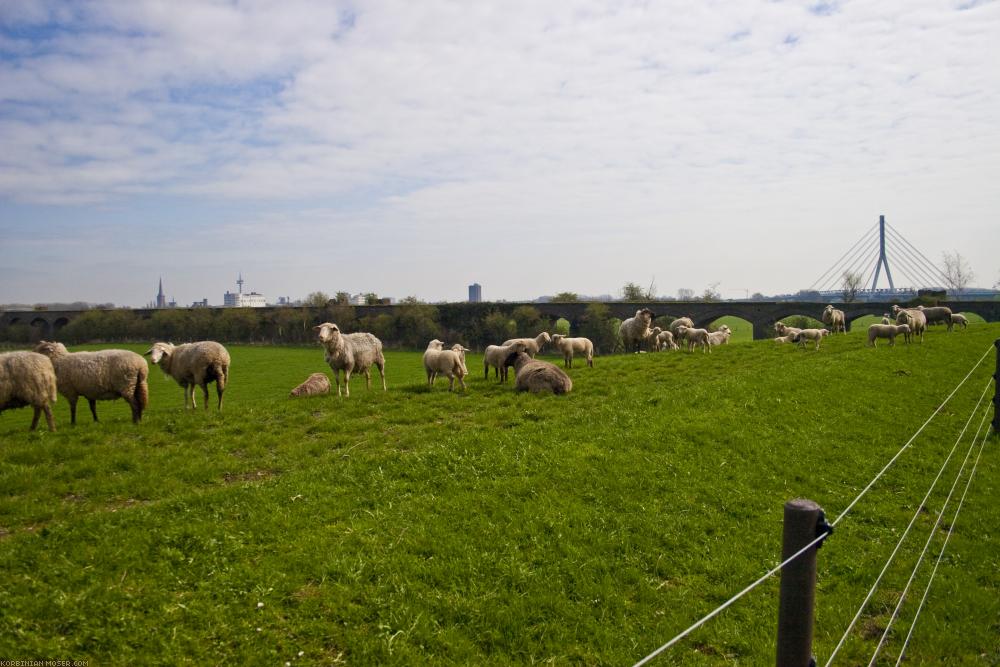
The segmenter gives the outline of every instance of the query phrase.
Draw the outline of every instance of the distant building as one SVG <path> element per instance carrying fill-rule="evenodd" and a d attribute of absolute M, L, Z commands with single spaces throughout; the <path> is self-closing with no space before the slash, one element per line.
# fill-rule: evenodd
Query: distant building
<path fill-rule="evenodd" d="M 468 301 L 471 303 L 478 303 L 482 301 L 482 291 L 481 285 L 477 283 L 474 283 L 468 286 Z"/>
<path fill-rule="evenodd" d="M 155 308 L 167 308 L 167 301 L 163 289 L 162 280 L 162 276 L 159 281 L 159 288 L 158 293 L 156 297 Z"/>
<path fill-rule="evenodd" d="M 209 306 L 207 297 L 202 300 L 193 302 L 191 306 L 193 308 L 206 308 Z"/>
<path fill-rule="evenodd" d="M 265 297 L 261 294 L 253 291 L 249 293 L 243 293 L 242 289 L 244 281 L 240 273 L 237 282 L 238 288 L 238 292 L 234 293 L 226 291 L 224 295 L 224 307 L 242 307 L 261 308 L 267 305 Z"/>
<path fill-rule="evenodd" d="M 349 303 L 353 305 L 367 305 L 367 299 L 365 294 L 360 293 L 355 295 L 354 295 L 349 298 Z"/>

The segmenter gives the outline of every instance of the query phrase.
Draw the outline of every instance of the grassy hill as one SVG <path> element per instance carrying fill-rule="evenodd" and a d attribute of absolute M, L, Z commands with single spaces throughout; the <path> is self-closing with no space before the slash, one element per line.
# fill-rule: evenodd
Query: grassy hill
<path fill-rule="evenodd" d="M 732 343 L 709 354 L 666 353 L 596 357 L 596 368 L 573 368 L 574 391 L 566 397 L 520 395 L 483 377 L 480 357 L 469 356 L 468 392 L 426 389 L 419 353 L 387 354 L 388 394 L 353 381 L 352 396 L 288 400 L 287 392 L 312 372 L 326 370 L 321 348 L 232 347 L 233 369 L 224 412 L 184 411 L 182 389 L 153 368 L 150 379 L 151 406 L 140 426 L 132 426 L 125 403 L 100 403 L 97 425 L 83 406 L 73 428 L 64 399 L 56 405 L 57 433 L 28 432 L 29 410 L 4 412 L 0 424 L 0 657 L 90 659 L 92 664 L 492 664 L 533 663 L 632 664 L 776 564 L 780 553 L 782 504 L 793 497 L 809 497 L 836 517 L 892 457 L 1000 337 L 1000 325 L 979 324 L 952 334 L 933 328 L 923 345 L 865 348 L 863 331 L 829 338 L 818 351 L 764 341 Z M 843 520 L 820 553 L 815 652 L 822 665 L 846 628 L 983 393 L 992 398 L 993 351 L 901 458 Z M 980 664 L 1000 661 L 996 637 L 1000 606 L 998 458 L 995 435 L 988 443 L 907 654 L 918 663 Z M 656 660 L 655 664 L 773 664 L 778 579 L 772 579 Z M 838 664 L 867 663 L 985 412 L 979 412 L 861 622 L 839 657 Z M 885 652 L 894 659 L 927 579 L 922 573 Z M 945 531 L 930 546 L 935 558 Z"/>

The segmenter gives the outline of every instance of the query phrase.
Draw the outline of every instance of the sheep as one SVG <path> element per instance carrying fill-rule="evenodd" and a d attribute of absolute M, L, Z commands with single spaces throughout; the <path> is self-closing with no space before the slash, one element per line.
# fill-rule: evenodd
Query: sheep
<path fill-rule="evenodd" d="M 843 311 L 836 309 L 831 305 L 827 305 L 821 317 L 822 322 L 830 326 L 831 333 L 841 332 L 846 334 L 845 315 Z"/>
<path fill-rule="evenodd" d="M 807 329 L 809 328 L 800 330 L 798 333 L 791 336 L 791 341 L 797 343 L 802 347 L 804 347 L 807 340 L 811 340 L 815 341 L 814 349 L 818 350 L 819 349 L 822 338 L 830 334 L 830 331 L 826 329 Z"/>
<path fill-rule="evenodd" d="M 385 376 L 385 361 L 382 350 L 382 342 L 371 333 L 361 332 L 343 334 L 336 324 L 327 322 L 313 327 L 318 332 L 318 339 L 325 347 L 325 360 L 333 371 L 338 391 L 338 398 L 341 394 L 340 370 L 344 371 L 344 393 L 348 399 L 350 397 L 349 384 L 352 372 L 361 372 L 365 375 L 367 388 L 371 390 L 371 366 L 375 365 L 379 370 L 383 386 L 383 391 L 387 391 Z"/>
<path fill-rule="evenodd" d="M 889 313 L 884 313 L 881 319 L 881 324 L 886 325 L 892 324 L 892 320 Z"/>
<path fill-rule="evenodd" d="M 727 325 L 723 325 L 716 331 L 708 334 L 708 342 L 709 346 L 714 346 L 727 344 L 732 333 L 731 329 Z M 711 352 L 710 347 L 708 352 Z"/>
<path fill-rule="evenodd" d="M 681 317 L 673 320 L 668 326 L 669 331 L 671 332 L 675 340 L 679 340 L 680 337 L 677 331 L 679 327 L 684 326 L 692 329 L 694 326 L 693 320 L 689 317 Z"/>
<path fill-rule="evenodd" d="M 471 350 L 456 342 L 450 349 L 457 354 L 460 360 L 462 366 L 463 376 L 467 376 L 469 372 L 467 368 L 466 363 L 465 353 L 471 351 Z"/>
<path fill-rule="evenodd" d="M 331 390 L 331 384 L 329 378 L 323 373 L 316 373 L 312 374 L 302 383 L 293 389 L 289 394 L 289 398 L 315 396 L 328 394 Z"/>
<path fill-rule="evenodd" d="M 96 406 L 97 400 L 112 400 L 122 397 L 131 407 L 132 423 L 139 423 L 144 409 L 148 406 L 148 380 L 149 369 L 143 357 L 129 350 L 114 349 L 91 352 L 78 352 L 70 353 L 62 343 L 40 341 L 33 350 L 48 357 L 51 361 L 56 373 L 58 390 L 69 402 L 71 424 L 75 425 L 77 401 L 81 396 L 87 399 L 94 422 L 98 421 Z"/>
<path fill-rule="evenodd" d="M 146 353 L 154 364 L 158 364 L 164 373 L 172 378 L 184 389 L 186 410 L 189 397 L 192 409 L 196 408 L 195 386 L 200 386 L 203 392 L 205 410 L 208 410 L 208 383 L 215 381 L 218 399 L 217 409 L 221 411 L 223 395 L 228 383 L 230 362 L 230 356 L 225 347 L 214 341 L 200 341 L 175 346 L 171 343 L 155 342 Z"/>
<path fill-rule="evenodd" d="M 773 339 L 775 343 L 782 344 L 793 342 L 792 339 L 792 335 L 787 335 L 783 336 L 779 336 Z"/>
<path fill-rule="evenodd" d="M 573 358 L 575 354 L 580 354 L 585 355 L 587 366 L 593 368 L 593 359 L 594 347 L 592 341 L 587 338 L 581 337 L 571 338 L 558 334 L 552 336 L 553 346 L 563 354 L 564 358 L 564 365 L 569 368 L 572 368 Z"/>
<path fill-rule="evenodd" d="M 646 339 L 650 326 L 652 320 L 654 316 L 651 310 L 647 308 L 643 308 L 636 311 L 635 316 L 628 318 L 621 323 L 619 327 L 619 334 L 622 340 L 626 352 L 630 351 L 631 347 L 634 346 L 635 352 L 639 352 L 641 347 L 642 342 Z"/>
<path fill-rule="evenodd" d="M 904 309 L 894 305 L 893 312 L 895 314 L 897 324 L 907 324 L 911 330 L 911 336 L 919 336 L 921 344 L 922 343 L 927 324 L 926 317 L 922 311 L 918 309 Z"/>
<path fill-rule="evenodd" d="M 910 327 L 906 324 L 899 325 L 885 324 L 871 324 L 868 329 L 868 346 L 877 347 L 876 338 L 884 338 L 889 340 L 889 346 L 895 346 L 895 337 L 903 333 L 905 342 L 910 343 Z"/>
<path fill-rule="evenodd" d="M 774 324 L 775 332 L 781 337 L 789 337 L 794 336 L 803 330 L 801 328 L 791 327 L 780 321 L 779 321 Z"/>
<path fill-rule="evenodd" d="M 658 326 L 654 326 L 648 330 L 644 339 L 643 339 L 648 351 L 657 351 L 656 342 L 658 336 L 663 330 Z"/>
<path fill-rule="evenodd" d="M 427 375 L 428 385 L 430 388 L 439 373 L 449 378 L 449 391 L 453 390 L 456 375 L 464 391 L 465 389 L 464 376 L 467 372 L 463 361 L 465 348 L 459 344 L 448 350 L 443 349 L 444 342 L 435 339 L 430 341 L 423 357 L 423 363 Z"/>
<path fill-rule="evenodd" d="M 968 319 L 964 315 L 960 314 L 952 314 L 951 319 L 952 325 L 960 325 L 963 329 L 968 327 Z"/>
<path fill-rule="evenodd" d="M 553 364 L 545 361 L 533 359 L 524 352 L 511 352 L 504 364 L 513 366 L 515 370 L 515 390 L 519 392 L 528 391 L 535 393 L 550 391 L 557 395 L 568 393 L 572 388 L 572 381 L 566 373 Z"/>
<path fill-rule="evenodd" d="M 677 328 L 678 338 L 687 342 L 687 348 L 689 352 L 693 351 L 694 346 L 701 346 L 703 352 L 710 351 L 708 338 L 709 332 L 705 329 L 699 329 L 688 327 L 680 324 Z"/>
<path fill-rule="evenodd" d="M 503 342 L 500 346 L 507 346 L 519 342 L 524 344 L 528 355 L 533 358 L 539 353 L 544 345 L 551 341 L 551 337 L 547 332 L 543 331 L 534 338 L 521 338 L 509 339 Z"/>
<path fill-rule="evenodd" d="M 658 350 L 677 350 L 678 346 L 675 341 L 673 333 L 668 330 L 664 330 L 656 337 L 656 346 Z"/>
<path fill-rule="evenodd" d="M 505 383 L 508 378 L 508 366 L 510 365 L 505 363 L 512 352 L 526 352 L 526 345 L 522 342 L 516 342 L 509 345 L 503 346 L 491 345 L 487 346 L 484 352 L 484 369 L 485 379 L 488 379 L 490 367 L 494 368 L 495 374 L 501 383 Z"/>
<path fill-rule="evenodd" d="M 44 355 L 26 351 L 0 353 L 0 411 L 28 406 L 33 406 L 34 412 L 30 430 L 36 430 L 42 411 L 44 412 L 49 430 L 56 431 L 51 404 L 57 401 L 57 380 L 52 361 Z"/>
<path fill-rule="evenodd" d="M 942 306 L 930 307 L 925 307 L 919 304 L 916 309 L 923 313 L 926 319 L 927 325 L 938 323 L 945 324 L 950 333 L 953 329 L 953 323 L 951 318 L 953 313 L 950 308 Z"/>

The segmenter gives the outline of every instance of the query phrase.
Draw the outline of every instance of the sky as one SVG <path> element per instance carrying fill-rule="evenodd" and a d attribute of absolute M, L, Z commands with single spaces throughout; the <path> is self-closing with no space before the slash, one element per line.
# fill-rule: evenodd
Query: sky
<path fill-rule="evenodd" d="M 161 276 L 168 298 L 219 304 L 242 272 L 247 290 L 296 299 L 315 291 L 367 292 L 432 301 L 465 300 L 469 283 L 479 282 L 486 300 L 526 300 L 552 293 L 616 294 L 627 281 L 654 287 L 661 296 L 713 287 L 727 299 L 808 289 L 881 215 L 923 254 L 939 263 L 943 252 L 961 253 L 983 287 L 1000 279 L 1000 2 L 976 0 L 657 2 L 497 2 L 101 1 L 4 0 L 0 5 L 0 303 L 90 301 L 140 307 L 154 299 Z"/>

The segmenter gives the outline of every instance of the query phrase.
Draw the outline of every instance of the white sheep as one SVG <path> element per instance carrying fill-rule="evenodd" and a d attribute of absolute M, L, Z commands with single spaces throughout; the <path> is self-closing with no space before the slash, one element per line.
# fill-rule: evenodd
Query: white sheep
<path fill-rule="evenodd" d="M 76 413 L 77 401 L 81 396 L 87 399 L 94 422 L 98 421 L 96 406 L 97 400 L 111 400 L 122 398 L 128 403 L 131 409 L 133 423 L 139 423 L 144 409 L 148 406 L 148 380 L 149 369 L 145 360 L 135 352 L 118 349 L 70 353 L 62 343 L 40 341 L 33 350 L 49 357 L 56 372 L 58 391 L 69 401 L 71 424 L 76 424 Z"/>
<path fill-rule="evenodd" d="M 788 337 L 795 336 L 803 329 L 795 327 L 790 327 L 781 321 L 777 321 L 774 326 L 775 330 L 779 337 Z"/>
<path fill-rule="evenodd" d="M 968 327 L 968 319 L 964 315 L 960 314 L 952 314 L 951 319 L 952 325 L 960 325 L 963 329 Z"/>
<path fill-rule="evenodd" d="M 924 332 L 926 331 L 927 323 L 926 317 L 922 311 L 918 309 L 907 309 L 894 305 L 891 310 L 895 314 L 897 324 L 904 324 L 908 325 L 911 331 L 911 336 L 919 336 L 921 344 L 923 342 Z"/>
<path fill-rule="evenodd" d="M 619 327 L 619 334 L 626 352 L 628 352 L 634 345 L 634 351 L 639 352 L 643 341 L 645 341 L 649 331 L 651 322 L 653 318 L 653 314 L 651 310 L 647 308 L 643 308 L 636 311 L 635 315 L 623 321 Z"/>
<path fill-rule="evenodd" d="M 159 365 L 165 374 L 171 377 L 185 390 L 185 409 L 190 399 L 191 408 L 196 408 L 195 387 L 200 386 L 203 392 L 205 409 L 208 410 L 208 383 L 215 381 L 218 399 L 217 409 L 221 411 L 223 395 L 228 383 L 230 362 L 230 356 L 225 347 L 214 341 L 201 341 L 174 346 L 172 343 L 155 342 L 145 354 L 150 356 L 152 363 Z"/>
<path fill-rule="evenodd" d="M 694 346 L 701 346 L 703 353 L 709 351 L 709 339 L 708 341 L 709 332 L 705 329 L 688 327 L 684 325 L 679 325 L 677 331 L 679 340 L 687 341 L 687 350 L 692 353 Z"/>
<path fill-rule="evenodd" d="M 942 306 L 926 307 L 919 304 L 916 308 L 924 314 L 928 326 L 932 324 L 939 323 L 945 324 L 950 333 L 953 329 L 953 323 L 951 318 L 953 314 L 950 308 Z"/>
<path fill-rule="evenodd" d="M 508 367 L 512 364 L 504 364 L 513 352 L 526 352 L 526 345 L 522 342 L 516 342 L 509 345 L 502 346 L 494 345 L 490 345 L 485 348 L 483 361 L 484 363 L 484 377 L 488 380 L 490 367 L 494 369 L 496 378 L 502 383 L 506 382 L 508 378 Z"/>
<path fill-rule="evenodd" d="M 658 351 L 657 346 L 657 337 L 662 331 L 661 327 L 657 326 L 652 326 L 647 332 L 643 342 L 644 342 L 647 350 L 651 352 Z"/>
<path fill-rule="evenodd" d="M 694 324 L 692 318 L 688 317 L 680 317 L 675 319 L 668 325 L 668 329 L 672 334 L 675 340 L 680 340 L 680 336 L 678 334 L 678 328 L 682 326 L 693 328 Z"/>
<path fill-rule="evenodd" d="M 716 331 L 708 334 L 708 343 L 710 347 L 713 346 L 728 344 L 729 339 L 733 333 L 727 325 L 723 325 Z"/>
<path fill-rule="evenodd" d="M 881 324 L 886 325 L 892 324 L 892 320 L 889 313 L 884 313 L 881 319 Z"/>
<path fill-rule="evenodd" d="M 868 329 L 868 345 L 872 347 L 877 347 L 876 339 L 881 338 L 889 340 L 889 346 L 895 346 L 895 337 L 900 334 L 903 334 L 905 342 L 909 343 L 910 333 L 910 327 L 906 324 L 899 325 L 885 324 L 871 324 Z"/>
<path fill-rule="evenodd" d="M 786 335 L 784 336 L 778 336 L 773 339 L 775 343 L 782 344 L 794 342 L 792 340 L 792 335 Z"/>
<path fill-rule="evenodd" d="M 443 342 L 436 339 L 429 342 L 428 346 L 423 355 L 423 363 L 427 375 L 428 387 L 431 387 L 438 374 L 444 375 L 449 378 L 449 391 L 453 391 L 456 376 L 459 381 L 464 391 L 465 389 L 464 376 L 467 372 L 463 361 L 465 348 L 459 344 L 448 350 L 443 349 Z"/>
<path fill-rule="evenodd" d="M 34 352 L 17 351 L 0 353 L 0 414 L 5 410 L 29 406 L 33 406 L 34 414 L 30 429 L 36 430 L 41 413 L 44 412 L 49 430 L 56 431 L 51 404 L 57 401 L 57 380 L 53 365 L 48 357 Z"/>
<path fill-rule="evenodd" d="M 564 358 L 564 365 L 569 368 L 572 368 L 573 358 L 575 354 L 585 355 L 587 366 L 593 367 L 593 361 L 594 347 L 592 341 L 584 337 L 578 337 L 570 338 L 558 333 L 552 336 L 553 346 L 563 354 Z"/>
<path fill-rule="evenodd" d="M 329 378 L 323 373 L 316 372 L 310 375 L 306 380 L 291 391 L 289 396 L 290 398 L 316 396 L 328 394 L 331 390 L 331 384 Z"/>
<path fill-rule="evenodd" d="M 656 346 L 657 350 L 677 350 L 679 346 L 675 342 L 673 333 L 669 330 L 665 330 L 660 332 L 656 339 Z"/>
<path fill-rule="evenodd" d="M 822 322 L 830 326 L 831 333 L 841 332 L 846 334 L 846 324 L 845 315 L 843 311 L 836 309 L 831 305 L 827 305 L 821 317 Z"/>
<path fill-rule="evenodd" d="M 313 328 L 318 331 L 319 341 L 324 345 L 326 361 L 333 371 L 338 391 L 338 396 L 341 396 L 340 370 L 344 370 L 344 394 L 349 398 L 349 384 L 352 372 L 361 372 L 365 375 L 367 389 L 371 389 L 371 366 L 375 365 L 379 370 L 383 386 L 383 391 L 387 391 L 385 376 L 385 361 L 382 350 L 382 342 L 371 333 L 361 332 L 343 334 L 336 324 L 327 322 Z"/>
<path fill-rule="evenodd" d="M 509 339 L 500 344 L 506 346 L 516 343 L 522 343 L 525 347 L 525 351 L 529 356 L 533 358 L 539 353 L 546 343 L 551 342 L 551 337 L 549 333 L 543 331 L 534 338 L 521 338 Z"/>
<path fill-rule="evenodd" d="M 815 343 L 814 349 L 819 350 L 821 339 L 830 334 L 830 331 L 826 329 L 811 329 L 807 328 L 800 331 L 798 333 L 791 336 L 791 341 L 797 343 L 804 348 L 806 341 L 813 340 Z"/>

